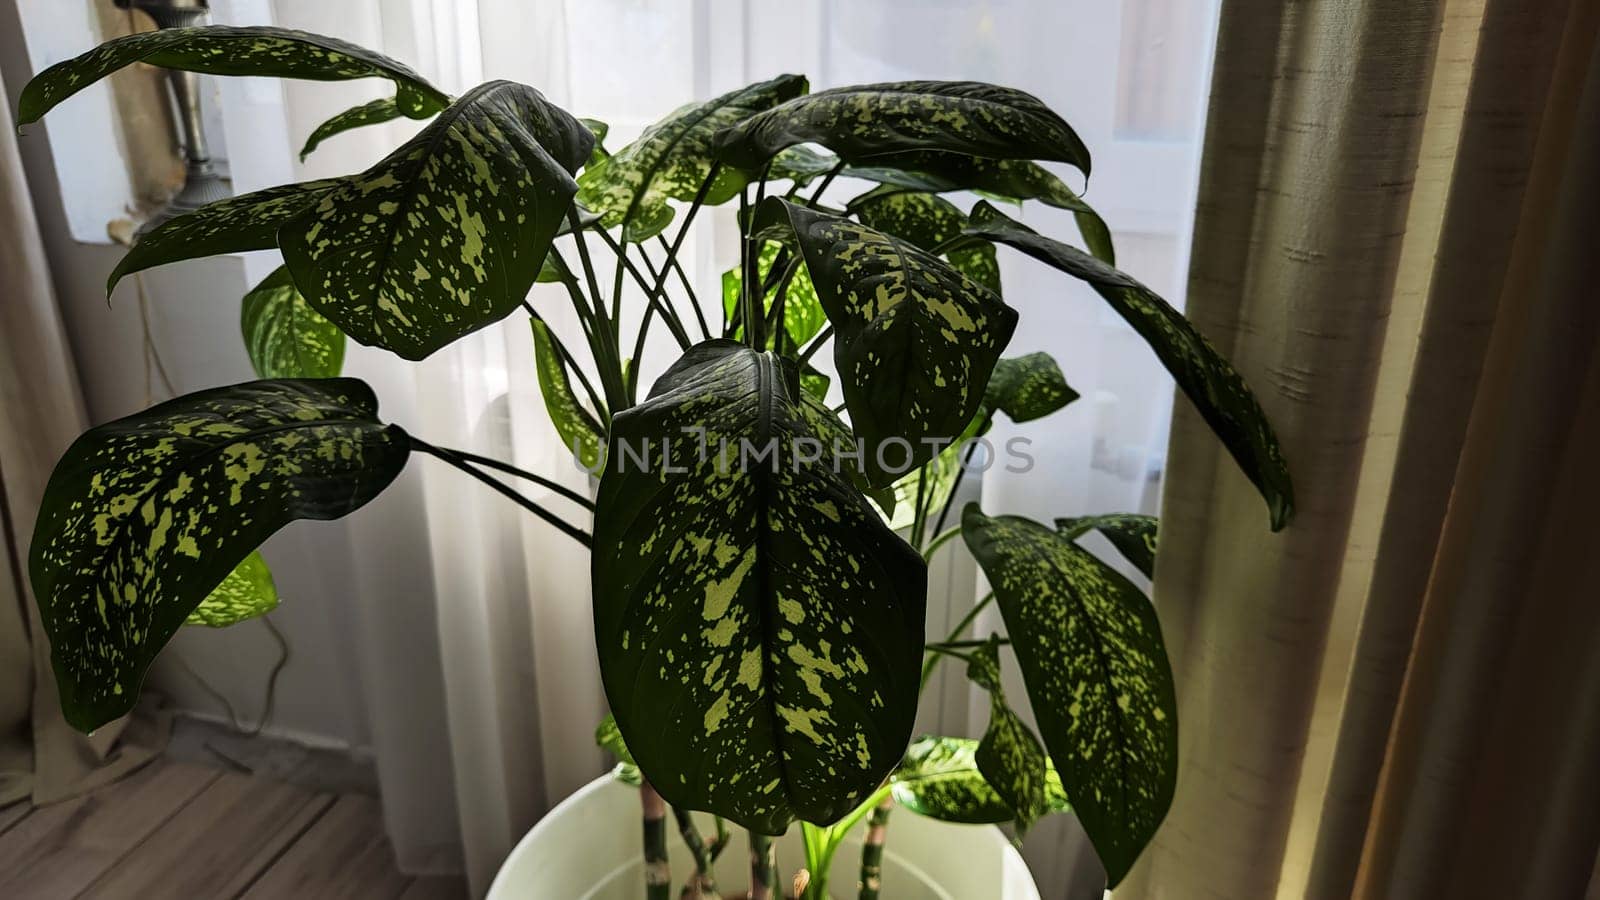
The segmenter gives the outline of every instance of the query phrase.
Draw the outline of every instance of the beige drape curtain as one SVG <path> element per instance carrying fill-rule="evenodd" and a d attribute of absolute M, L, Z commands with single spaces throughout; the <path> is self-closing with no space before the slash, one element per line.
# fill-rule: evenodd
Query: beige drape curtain
<path fill-rule="evenodd" d="M 163 739 L 156 722 L 146 719 L 125 720 L 85 738 L 72 730 L 60 715 L 46 641 L 37 620 L 26 578 L 27 547 L 40 498 L 55 460 L 87 423 L 19 156 L 8 103 L 0 107 L 0 173 L 0 807 L 23 801 L 45 804 L 90 789 L 147 761 Z"/>
<path fill-rule="evenodd" d="M 1600 3 L 1574 0 L 1223 0 L 1190 275 L 1188 314 L 1243 370 L 1278 428 L 1295 479 L 1300 513 L 1289 530 L 1269 536 L 1262 502 L 1183 402 L 1175 417 L 1155 591 L 1177 677 L 1182 726 L 1179 788 L 1171 816 L 1116 898 L 1582 897 L 1595 862 L 1600 816 L 1600 530 L 1592 523 L 1600 498 L 1600 63 L 1595 55 Z"/>

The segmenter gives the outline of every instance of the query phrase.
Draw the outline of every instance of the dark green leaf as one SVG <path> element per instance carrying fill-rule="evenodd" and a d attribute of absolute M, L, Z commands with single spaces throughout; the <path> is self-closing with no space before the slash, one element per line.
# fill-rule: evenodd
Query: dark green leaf
<path fill-rule="evenodd" d="M 256 381 L 187 395 L 85 432 L 58 462 L 46 489 L 31 545 L 30 576 L 50 645 L 64 713 L 74 727 L 88 732 L 130 711 L 152 659 L 200 603 L 266 538 L 293 519 L 335 519 L 359 508 L 389 484 L 403 467 L 410 448 L 404 431 L 376 420 L 377 401 L 365 383 L 351 379 Z"/>
<path fill-rule="evenodd" d="M 1158 623 L 1149 600 L 1128 580 L 1071 541 L 1040 524 L 1018 517 L 987 517 L 972 503 L 963 513 L 963 536 L 994 589 L 1046 748 L 1060 773 L 1069 799 L 1107 871 L 1112 886 L 1118 883 L 1156 831 L 1171 805 L 1177 771 L 1177 726 L 1174 687 Z"/>
<path fill-rule="evenodd" d="M 848 205 L 848 211 L 867 226 L 910 242 L 921 249 L 931 252 L 947 241 L 961 236 L 968 218 L 953 204 L 934 194 L 900 190 L 886 185 L 857 198 Z M 951 265 L 965 277 L 996 292 L 1000 292 L 1000 272 L 993 245 L 972 241 L 968 246 L 953 248 L 945 255 Z"/>
<path fill-rule="evenodd" d="M 942 821 L 963 824 L 998 824 L 1012 820 L 1012 810 L 980 773 L 975 757 L 979 743 L 976 739 L 928 736 L 913 742 L 892 779 L 892 794 L 897 803 L 915 813 Z M 1070 810 L 1058 773 L 1047 763 L 1045 796 L 1047 812 L 1066 812 Z"/>
<path fill-rule="evenodd" d="M 988 643 L 972 652 L 967 670 L 969 679 L 990 693 L 990 722 L 973 758 L 984 778 L 1012 810 L 1019 835 L 1025 833 L 1035 821 L 1047 812 L 1046 791 L 1047 760 L 1036 736 L 1007 704 L 1001 682 L 997 638 L 992 636 Z"/>
<path fill-rule="evenodd" d="M 628 240 L 644 240 L 662 231 L 674 216 L 667 199 L 693 200 L 713 167 L 712 140 L 719 131 L 803 93 L 808 88 L 805 77 L 797 75 L 782 75 L 770 80 L 743 87 L 702 103 L 684 105 L 645 131 L 637 140 L 587 170 L 579 180 L 581 203 L 603 213 L 606 228 L 625 224 L 624 233 Z M 746 185 L 757 167 L 720 167 L 703 201 L 713 205 L 728 201 Z"/>
<path fill-rule="evenodd" d="M 981 201 L 973 212 L 967 234 L 1004 243 L 1091 285 L 1147 342 L 1268 503 L 1272 530 L 1279 530 L 1289 522 L 1294 512 L 1292 482 L 1276 437 L 1258 402 L 1238 373 L 1183 316 L 1152 291 L 1129 276 L 1078 249 L 1040 235 Z"/>
<path fill-rule="evenodd" d="M 269 613 L 279 605 L 279 598 L 270 570 L 258 551 L 251 551 L 189 615 L 185 623 L 190 626 L 225 627 Z"/>
<path fill-rule="evenodd" d="M 298 154 L 302 162 L 325 140 L 335 135 L 358 128 L 388 122 L 398 118 L 403 114 L 394 97 L 383 97 L 338 113 L 315 128 Z"/>
<path fill-rule="evenodd" d="M 1056 528 L 1067 538 L 1074 539 L 1090 530 L 1099 530 L 1126 559 L 1148 578 L 1153 578 L 1158 532 L 1158 521 L 1155 517 L 1127 513 L 1055 519 Z"/>
<path fill-rule="evenodd" d="M 535 348 L 538 379 L 547 412 L 565 447 L 569 449 L 589 472 L 598 471 L 602 460 L 601 452 L 605 438 L 603 430 L 588 411 L 583 408 L 573 390 L 565 362 L 556 347 L 546 324 L 534 318 L 531 323 Z"/>
<path fill-rule="evenodd" d="M 759 167 L 781 150 L 799 143 L 819 143 L 849 162 L 860 163 L 885 154 L 918 150 L 937 150 L 998 159 L 1054 160 L 1069 163 L 1089 173 L 1089 152 L 1070 126 L 1036 98 L 1018 90 L 975 82 L 908 81 L 843 87 L 800 97 L 748 119 L 717 136 L 717 155 L 726 163 L 748 170 Z"/>
<path fill-rule="evenodd" d="M 1003 412 L 1015 422 L 1021 423 L 1038 419 L 1057 411 L 1079 398 L 1079 394 L 1068 385 L 1059 367 L 1048 353 L 1036 352 L 1019 357 L 1002 358 L 996 364 L 987 387 L 984 402 L 985 409 Z"/>
<path fill-rule="evenodd" d="M 263 378 L 327 378 L 340 375 L 346 344 L 345 335 L 334 325 L 314 310 L 295 287 L 286 267 L 281 266 L 243 297 L 241 313 L 241 328 L 247 352 L 257 375 Z"/>
<path fill-rule="evenodd" d="M 68 97 L 117 70 L 136 62 L 167 68 L 230 76 L 273 76 L 328 81 L 382 76 L 396 83 L 399 107 L 407 116 L 424 117 L 444 108 L 450 100 L 407 66 L 375 52 L 335 38 L 271 26 L 197 26 L 146 31 L 113 39 L 79 56 L 47 68 L 24 87 L 18 106 L 18 125 L 31 124 Z"/>
<path fill-rule="evenodd" d="M 967 427 L 976 413 L 992 368 L 1015 328 L 1018 315 L 992 292 L 911 244 L 861 224 L 770 198 L 759 211 L 758 224 L 781 222 L 793 228 L 824 309 L 835 329 L 834 359 L 855 432 L 864 440 L 868 479 L 875 485 L 888 484 L 935 455 L 937 442 L 951 440 Z"/>
<path fill-rule="evenodd" d="M 617 415 L 597 504 L 592 572 L 597 644 L 608 701 L 641 769 L 670 804 L 706 810 L 763 833 L 781 833 L 794 818 L 830 824 L 874 792 L 898 761 L 910 735 L 918 688 L 926 599 L 926 569 L 917 553 L 889 531 L 850 480 L 790 387 L 792 376 L 777 356 L 716 339 L 693 347 L 657 382 L 648 401 Z M 641 449 L 653 459 L 647 467 L 636 461 Z M 777 455 L 754 459 L 772 445 Z"/>
<path fill-rule="evenodd" d="M 499 81 L 479 86 L 453 104 L 410 141 L 364 173 L 347 178 L 279 229 L 279 243 L 295 282 L 314 307 L 357 341 L 388 349 L 407 359 L 421 359 L 457 338 L 499 320 L 519 306 L 532 285 L 577 187 L 570 175 L 588 158 L 594 137 L 582 124 L 525 85 Z"/>
<path fill-rule="evenodd" d="M 339 185 L 335 179 L 276 186 L 215 202 L 189 213 L 172 218 L 139 238 L 114 268 L 107 281 L 108 297 L 123 276 L 168 263 L 214 255 L 272 248 L 276 245 L 278 230 L 282 224 L 316 203 Z"/>

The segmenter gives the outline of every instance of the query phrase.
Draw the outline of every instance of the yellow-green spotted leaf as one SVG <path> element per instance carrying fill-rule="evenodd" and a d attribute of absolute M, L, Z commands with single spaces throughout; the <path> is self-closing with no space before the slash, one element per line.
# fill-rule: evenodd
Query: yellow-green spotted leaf
<path fill-rule="evenodd" d="M 1146 341 L 1267 502 L 1272 530 L 1282 529 L 1294 515 L 1292 480 L 1274 431 L 1252 392 L 1229 362 L 1177 311 L 1158 295 L 1128 275 L 1074 247 L 1043 236 L 1004 215 L 986 202 L 980 202 L 973 212 L 967 234 L 1005 244 L 1089 284 Z"/>
<path fill-rule="evenodd" d="M 866 470 L 872 485 L 886 485 L 933 457 L 941 442 L 951 441 L 968 427 L 979 407 L 990 373 L 1016 326 L 1017 314 L 989 289 L 970 280 L 942 260 L 905 241 L 859 223 L 771 198 L 758 211 L 757 225 L 779 221 L 793 230 L 823 307 L 835 329 L 834 360 L 853 427 L 865 444 Z"/>
<path fill-rule="evenodd" d="M 1015 422 L 1021 423 L 1036 420 L 1057 411 L 1078 399 L 1080 395 L 1068 385 L 1057 363 L 1048 353 L 1036 352 L 1019 357 L 1002 358 L 996 364 L 986 389 L 984 407 L 989 410 L 1003 412 Z"/>
<path fill-rule="evenodd" d="M 895 767 L 910 737 L 918 690 L 926 598 L 926 569 L 917 553 L 892 533 L 848 478 L 796 395 L 792 366 L 774 355 L 718 339 L 692 347 L 656 384 L 648 400 L 616 416 L 597 503 L 592 571 L 597 646 L 606 694 L 620 731 L 644 774 L 670 804 L 709 811 L 765 834 L 779 834 L 795 819 L 829 824 L 862 803 Z"/>
<path fill-rule="evenodd" d="M 827 322 L 827 318 L 805 265 L 799 265 L 784 289 L 783 321 L 789 349 L 798 348 L 813 338 Z M 776 299 L 777 289 L 782 282 L 772 276 L 771 268 L 781 255 L 782 243 L 775 241 L 766 241 L 758 257 L 758 274 L 763 285 L 773 283 L 762 304 L 767 310 Z M 731 319 L 738 304 L 742 287 L 741 266 L 734 266 L 722 274 L 721 283 L 724 314 Z M 793 254 L 782 254 L 783 259 L 794 262 Z"/>
<path fill-rule="evenodd" d="M 403 116 L 395 97 L 384 97 L 357 106 L 335 115 L 317 126 L 309 136 L 299 153 L 299 157 L 302 162 L 326 139 L 349 130 L 392 121 Z"/>
<path fill-rule="evenodd" d="M 1147 578 L 1153 578 L 1155 560 L 1158 543 L 1158 521 L 1156 517 L 1136 514 L 1120 513 L 1070 518 L 1059 518 L 1055 520 L 1056 527 L 1066 538 L 1074 539 L 1090 530 L 1097 530 L 1132 564 Z"/>
<path fill-rule="evenodd" d="M 975 757 L 980 741 L 968 738 L 925 736 L 912 743 L 892 778 L 892 794 L 898 804 L 917 814 L 942 821 L 963 824 L 998 824 L 1013 820 L 1013 811 L 980 772 Z M 1058 773 L 1047 763 L 1045 778 L 1045 803 L 1047 812 L 1066 812 L 1070 810 Z"/>
<path fill-rule="evenodd" d="M 796 145 L 779 152 L 773 159 L 768 171 L 769 178 L 776 180 L 789 180 L 800 186 L 808 185 L 813 180 L 826 174 L 840 163 L 837 157 L 820 153 L 808 146 Z"/>
<path fill-rule="evenodd" d="M 997 638 L 991 637 L 990 641 L 970 654 L 967 677 L 990 694 L 990 721 L 973 757 L 979 771 L 1012 811 L 1019 835 L 1025 833 L 1035 821 L 1047 812 L 1046 789 L 1047 765 L 1045 753 L 1036 736 L 1008 705 L 1001 683 Z"/>
<path fill-rule="evenodd" d="M 286 267 L 281 266 L 244 296 L 241 308 L 241 328 L 247 352 L 257 375 L 263 378 L 330 378 L 340 374 L 347 339 L 339 329 L 311 307 L 295 287 Z"/>
<path fill-rule="evenodd" d="M 270 570 L 258 551 L 251 551 L 189 615 L 185 623 L 190 626 L 225 627 L 269 613 L 279 605 L 279 598 Z"/>
<path fill-rule="evenodd" d="M 972 503 L 962 515 L 963 538 L 986 574 L 996 596 L 1042 737 L 1076 812 L 1107 871 L 1110 885 L 1118 883 L 1150 840 L 1171 806 L 1177 771 L 1177 719 L 1172 676 L 1152 604 L 1131 582 L 1068 538 L 1036 522 L 1015 516 L 987 517 Z"/>
<path fill-rule="evenodd" d="M 214 202 L 189 213 L 174 217 L 140 237 L 118 263 L 107 280 L 108 296 L 123 276 L 152 267 L 194 258 L 272 248 L 276 245 L 278 230 L 282 224 L 317 202 L 339 184 L 334 179 L 277 186 Z"/>
<path fill-rule="evenodd" d="M 531 322 L 536 358 L 537 377 L 547 413 L 563 443 L 589 471 L 596 471 L 600 465 L 605 437 L 601 426 L 587 410 L 583 408 L 573 390 L 565 361 L 556 347 L 547 325 L 534 318 Z"/>
<path fill-rule="evenodd" d="M 451 105 L 414 138 L 364 173 L 346 178 L 279 229 L 279 245 L 296 284 L 314 307 L 360 343 L 382 347 L 411 360 L 421 359 L 455 339 L 504 318 L 526 298 L 577 188 L 571 174 L 587 160 L 595 138 L 587 128 L 528 86 L 498 80 L 475 88 Z"/>
<path fill-rule="evenodd" d="M 50 476 L 30 548 L 29 573 L 50 647 L 66 721 L 87 733 L 132 709 L 150 662 L 199 604 L 265 539 L 291 520 L 338 518 L 362 506 L 392 481 L 407 459 L 410 444 L 403 430 L 378 422 L 376 398 L 365 384 L 353 379 L 257 381 L 190 394 L 89 430 L 70 446 Z"/>
<path fill-rule="evenodd" d="M 907 241 L 931 253 L 942 243 L 961 236 L 968 219 L 955 205 L 934 194 L 897 189 L 892 186 L 883 186 L 851 201 L 846 210 L 865 225 Z M 982 242 L 969 242 L 966 246 L 950 248 L 944 255 L 952 266 L 965 277 L 997 293 L 1001 291 L 999 266 L 993 246 Z"/>
<path fill-rule="evenodd" d="M 697 196 L 713 166 L 712 140 L 719 131 L 803 93 L 809 85 L 802 75 L 781 75 L 773 79 L 737 89 L 705 102 L 684 105 L 647 129 L 637 140 L 589 167 L 580 179 L 579 202 L 604 214 L 603 223 L 607 228 L 623 225 L 626 239 L 640 241 L 658 234 L 674 217 L 668 199 L 691 201 Z M 728 201 L 746 185 L 755 168 L 721 166 L 702 200 L 713 205 Z"/>
<path fill-rule="evenodd" d="M 272 76 L 326 81 L 381 77 L 395 82 L 399 107 L 409 117 L 426 117 L 447 105 L 448 97 L 398 61 L 342 40 L 295 30 L 265 26 L 236 27 L 213 25 L 152 30 L 116 38 L 78 56 L 49 67 L 25 85 L 18 105 L 18 125 L 31 124 L 68 97 L 117 70 L 137 62 L 166 68 L 229 76 Z"/>
<path fill-rule="evenodd" d="M 1069 125 L 1034 96 L 1018 90 L 983 83 L 959 81 L 908 81 L 842 87 L 796 98 L 742 122 L 717 136 L 717 155 L 723 162 L 748 170 L 758 168 L 784 148 L 803 143 L 819 143 L 850 163 L 863 163 L 885 154 L 921 150 L 943 151 L 996 159 L 1054 160 L 1072 164 L 1087 174 L 1090 167 L 1088 150 Z"/>

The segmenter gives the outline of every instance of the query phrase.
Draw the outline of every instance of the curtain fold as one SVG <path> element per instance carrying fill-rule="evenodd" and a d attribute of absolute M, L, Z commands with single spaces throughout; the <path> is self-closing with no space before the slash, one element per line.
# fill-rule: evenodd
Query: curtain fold
<path fill-rule="evenodd" d="M 1595 815 L 1566 798 L 1600 779 L 1595 743 L 1595 674 L 1582 648 L 1600 637 L 1600 621 L 1578 606 L 1595 594 L 1576 497 L 1593 497 L 1596 323 L 1592 293 L 1595 180 L 1593 63 L 1597 12 L 1592 3 L 1473 0 L 1443 2 L 1224 0 L 1190 274 L 1189 315 L 1242 369 L 1280 432 L 1301 509 L 1289 530 L 1268 536 L 1259 500 L 1184 402 L 1175 413 L 1155 592 L 1176 673 L 1183 729 L 1178 796 L 1167 822 L 1117 898 L 1276 897 L 1577 896 L 1595 861 Z"/>

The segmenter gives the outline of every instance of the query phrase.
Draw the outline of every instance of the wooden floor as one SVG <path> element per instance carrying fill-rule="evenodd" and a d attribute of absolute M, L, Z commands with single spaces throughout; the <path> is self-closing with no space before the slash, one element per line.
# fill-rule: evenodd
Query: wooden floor
<path fill-rule="evenodd" d="M 222 900 L 241 898 L 248 900 L 465 900 L 465 890 L 459 878 L 411 878 L 397 872 L 383 829 L 377 800 L 369 795 L 325 793 L 267 778 L 162 758 L 133 774 L 86 797 L 33 810 L 23 804 L 0 810 L 0 897 L 9 900 Z"/>

